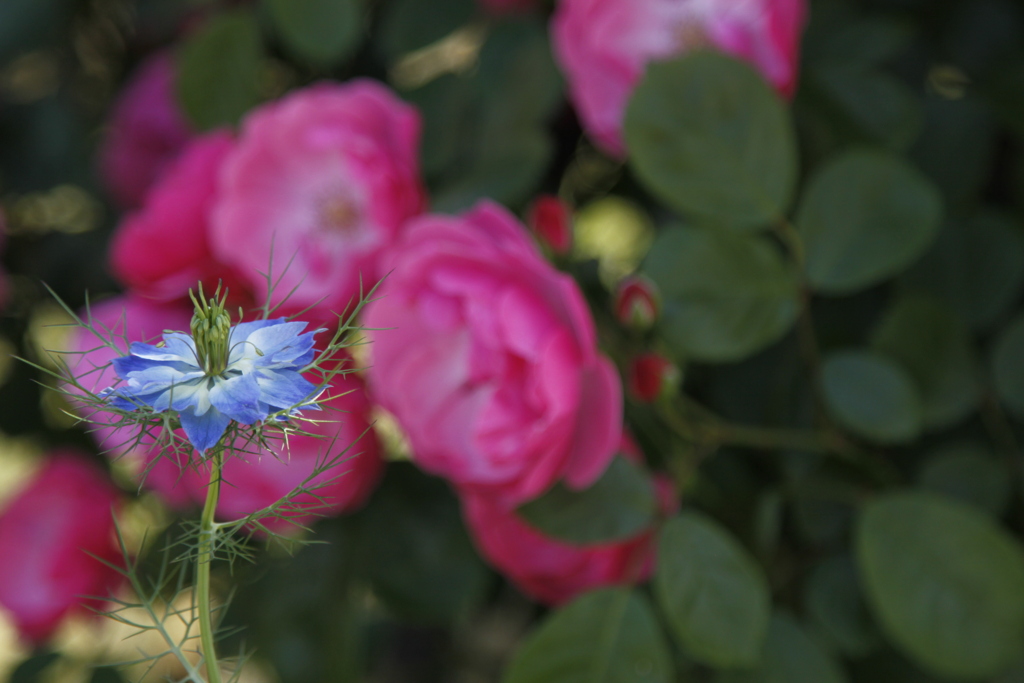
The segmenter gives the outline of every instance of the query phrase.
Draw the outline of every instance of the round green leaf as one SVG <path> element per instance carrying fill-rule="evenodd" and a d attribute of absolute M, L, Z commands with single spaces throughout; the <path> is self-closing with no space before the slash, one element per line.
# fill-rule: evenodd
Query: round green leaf
<path fill-rule="evenodd" d="M 1024 653 L 1024 553 L 1018 544 L 987 517 L 973 508 L 925 493 L 896 493 L 877 499 L 864 508 L 856 533 L 856 552 L 869 603 L 891 641 L 922 666 L 944 677 L 974 679 L 997 675 L 1017 662 Z"/>
<path fill-rule="evenodd" d="M 645 597 L 626 588 L 600 590 L 584 595 L 550 616 L 526 641 L 517 653 L 506 673 L 503 683 L 668 683 L 675 678 L 667 644 Z"/>
<path fill-rule="evenodd" d="M 621 457 L 617 457 L 601 477 L 589 489 L 574 491 L 559 483 L 540 497 L 520 507 L 518 511 L 525 521 L 545 534 L 575 544 L 595 544 L 622 540 L 633 537 L 647 529 L 653 524 L 657 506 L 654 490 L 649 476 L 638 466 Z"/>
<path fill-rule="evenodd" d="M 777 613 L 772 616 L 763 655 L 757 667 L 751 671 L 721 673 L 717 679 L 718 683 L 845 683 L 848 679 L 842 667 L 818 645 L 792 617 L 783 613 Z"/>
<path fill-rule="evenodd" d="M 1024 314 L 1018 314 L 997 338 L 991 357 L 991 371 L 996 390 L 999 396 L 1009 409 L 1019 418 L 1024 419 Z"/>
<path fill-rule="evenodd" d="M 364 16 L 360 0 L 263 0 L 275 28 L 280 35 L 286 49 L 297 58 L 315 66 L 331 66 L 350 56 L 358 46 L 363 27 Z"/>
<path fill-rule="evenodd" d="M 978 373 L 978 363 L 967 326 L 944 306 L 928 297 L 910 294 L 899 297 L 885 315 L 873 333 L 871 343 L 873 349 L 897 361 L 909 373 L 915 384 L 921 399 L 922 416 L 925 427 L 938 428 L 948 427 L 965 418 L 975 410 L 980 400 L 981 389 Z"/>
<path fill-rule="evenodd" d="M 771 600 L 767 581 L 760 567 L 726 529 L 705 515 L 690 511 L 675 517 L 664 526 L 659 537 L 659 558 L 653 584 L 655 595 L 679 643 L 693 659 L 720 668 L 750 667 L 758 662 L 769 621 Z"/>
<path fill-rule="evenodd" d="M 984 447 L 978 444 L 963 443 L 946 446 L 935 451 L 918 474 L 917 483 L 922 488 L 974 506 L 998 518 L 1004 511 L 1012 495 L 1012 482 L 1010 474 L 1004 463 L 998 460 Z"/>
<path fill-rule="evenodd" d="M 807 275 L 813 287 L 825 294 L 844 294 L 857 291 L 896 275 L 918 258 L 931 242 L 940 224 L 942 212 L 940 195 L 924 176 L 896 156 L 879 151 L 860 150 L 845 153 L 820 169 L 811 177 L 795 221 L 805 244 Z"/>
<path fill-rule="evenodd" d="M 245 9 L 222 13 L 210 19 L 182 45 L 177 60 L 177 95 L 184 112 L 199 129 L 205 130 L 224 125 L 233 125 L 251 108 L 259 102 L 259 73 L 264 54 L 257 22 L 251 11 Z"/>
<path fill-rule="evenodd" d="M 835 649 L 847 656 L 861 658 L 876 650 L 882 642 L 877 627 L 868 611 L 862 594 L 856 565 L 848 555 L 831 556 L 819 563 L 813 570 L 805 583 L 804 602 L 809 618 Z"/>
<path fill-rule="evenodd" d="M 757 236 L 693 228 L 674 228 L 661 233 L 651 251 L 646 263 L 646 272 L 660 287 L 664 300 L 663 325 L 667 337 L 679 350 L 681 355 L 712 362 L 728 362 L 742 359 L 776 341 L 791 328 L 799 312 L 799 286 L 797 273 L 786 263 L 774 245 Z"/>
<path fill-rule="evenodd" d="M 658 198 L 674 209 L 739 228 L 763 227 L 778 221 L 785 213 L 793 193 L 797 164 L 792 126 L 786 110 L 776 94 L 750 66 L 716 52 L 696 51 L 676 60 L 651 64 L 629 103 L 625 118 L 625 136 L 632 164 L 640 180 Z"/>
<path fill-rule="evenodd" d="M 882 443 L 898 443 L 913 440 L 921 430 L 921 403 L 912 381 L 905 371 L 888 359 L 867 351 L 845 351 L 832 354 L 826 358 L 821 372 L 825 399 L 830 411 L 838 422 L 857 435 Z"/>
<path fill-rule="evenodd" d="M 943 300 L 975 330 L 988 329 L 1015 301 L 1024 283 L 1024 229 L 998 212 L 985 210 L 968 219 L 948 221 L 940 232 L 935 242 L 920 261 L 901 278 L 901 283 L 908 288 L 925 291 Z"/>

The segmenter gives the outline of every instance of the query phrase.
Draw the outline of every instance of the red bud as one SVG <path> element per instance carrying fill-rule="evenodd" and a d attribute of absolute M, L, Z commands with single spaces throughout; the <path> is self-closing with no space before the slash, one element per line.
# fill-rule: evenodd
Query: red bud
<path fill-rule="evenodd" d="M 527 222 L 539 241 L 557 255 L 565 255 L 571 250 L 573 242 L 572 225 L 572 212 L 569 206 L 557 197 L 549 195 L 543 195 L 537 198 L 529 210 Z"/>
<path fill-rule="evenodd" d="M 631 276 L 621 282 L 615 295 L 614 306 L 615 314 L 620 323 L 629 328 L 641 331 L 649 329 L 655 324 L 660 312 L 660 296 L 654 283 L 644 276 Z"/>
<path fill-rule="evenodd" d="M 650 403 L 664 397 L 670 396 L 678 390 L 681 380 L 681 371 L 674 363 L 657 353 L 649 352 L 635 357 L 630 364 L 627 381 L 630 393 L 641 402 Z"/>

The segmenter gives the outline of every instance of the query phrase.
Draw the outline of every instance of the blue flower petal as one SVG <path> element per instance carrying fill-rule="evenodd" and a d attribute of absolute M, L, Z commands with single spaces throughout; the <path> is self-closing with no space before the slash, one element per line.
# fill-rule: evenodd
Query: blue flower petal
<path fill-rule="evenodd" d="M 241 323 L 233 327 L 230 332 L 229 341 L 232 346 L 238 342 L 246 340 L 252 334 L 260 329 L 276 325 L 287 323 L 287 319 L 283 318 L 277 318 L 275 319 L 263 320 Z"/>
<path fill-rule="evenodd" d="M 227 428 L 231 419 L 214 408 L 209 410 L 204 414 L 198 417 L 192 408 L 181 411 L 179 415 L 181 424 L 190 443 L 202 454 L 217 444 Z"/>
<path fill-rule="evenodd" d="M 209 394 L 212 405 L 227 416 L 244 424 L 252 424 L 266 417 L 267 413 L 261 411 L 259 406 L 261 391 L 254 374 L 247 374 L 224 380 L 216 381 Z"/>
<path fill-rule="evenodd" d="M 290 408 L 305 401 L 314 399 L 318 388 L 295 371 L 262 371 L 257 379 L 260 390 L 260 400 L 268 404 L 277 410 Z"/>
<path fill-rule="evenodd" d="M 166 335 L 172 338 L 173 347 L 160 347 L 141 342 L 132 342 L 129 350 L 131 355 L 147 360 L 158 361 L 177 361 L 195 364 L 196 358 L 194 348 L 175 339 L 175 335 Z"/>

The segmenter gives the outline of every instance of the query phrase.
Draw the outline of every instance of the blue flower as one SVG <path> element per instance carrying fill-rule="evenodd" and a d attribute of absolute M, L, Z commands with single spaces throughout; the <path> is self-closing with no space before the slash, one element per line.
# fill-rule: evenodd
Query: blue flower
<path fill-rule="evenodd" d="M 221 333 L 200 333 L 193 318 L 193 336 L 182 333 L 166 333 L 160 346 L 136 342 L 131 344 L 129 355 L 114 359 L 112 367 L 125 384 L 106 391 L 113 405 L 124 410 L 134 410 L 143 405 L 149 406 L 156 412 L 175 411 L 189 441 L 201 454 L 216 445 L 232 420 L 245 424 L 253 424 L 283 410 L 293 414 L 300 409 L 320 409 L 314 402 L 321 390 L 299 374 L 314 358 L 313 337 L 319 330 L 303 333 L 307 323 L 276 319 L 222 326 Z M 210 355 L 220 353 L 221 358 L 210 360 Z"/>

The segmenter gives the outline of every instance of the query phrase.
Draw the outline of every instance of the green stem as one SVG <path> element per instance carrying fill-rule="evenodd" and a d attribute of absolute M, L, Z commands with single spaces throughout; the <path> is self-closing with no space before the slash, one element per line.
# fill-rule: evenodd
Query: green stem
<path fill-rule="evenodd" d="M 214 556 L 215 536 L 217 531 L 215 523 L 215 514 L 219 497 L 223 459 L 223 450 L 217 446 L 211 458 L 211 473 L 201 520 L 196 585 L 197 605 L 199 613 L 201 645 L 209 683 L 221 683 L 220 671 L 214 643 L 214 632 L 210 594 L 210 571 Z"/>

